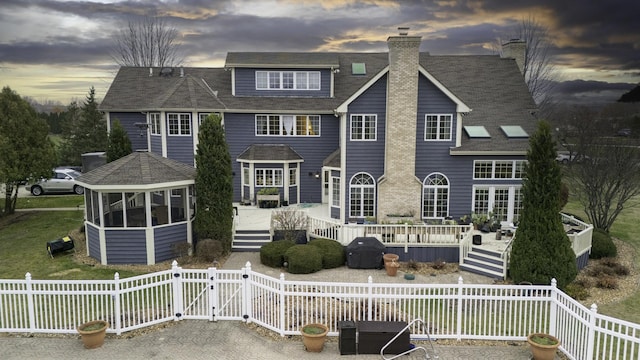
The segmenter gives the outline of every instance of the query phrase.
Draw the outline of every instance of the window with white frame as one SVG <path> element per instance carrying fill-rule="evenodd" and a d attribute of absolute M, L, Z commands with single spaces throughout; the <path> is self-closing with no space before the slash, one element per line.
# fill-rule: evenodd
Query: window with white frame
<path fill-rule="evenodd" d="M 255 169 L 255 186 L 274 187 L 283 187 L 283 169 Z"/>
<path fill-rule="evenodd" d="M 423 203 L 422 218 L 443 218 L 448 216 L 449 190 L 449 181 L 442 173 L 432 173 L 426 177 L 423 183 Z"/>
<path fill-rule="evenodd" d="M 474 160 L 474 179 L 522 179 L 524 176 L 524 168 L 527 160 Z"/>
<path fill-rule="evenodd" d="M 358 173 L 351 178 L 350 185 L 350 197 L 349 201 L 350 205 L 350 212 L 349 210 L 350 217 L 359 217 L 361 218 L 374 216 L 375 206 L 375 181 L 371 176 L 365 173 Z"/>
<path fill-rule="evenodd" d="M 340 207 L 340 178 L 338 177 L 332 177 L 332 199 L 331 206 L 334 207 Z"/>
<path fill-rule="evenodd" d="M 320 115 L 256 115 L 255 128 L 255 132 L 257 136 L 320 136 Z"/>
<path fill-rule="evenodd" d="M 150 113 L 150 128 L 151 135 L 161 135 L 161 120 L 160 113 Z"/>
<path fill-rule="evenodd" d="M 436 114 L 426 114 L 425 117 L 425 140 L 451 140 L 452 128 L 452 115 Z"/>
<path fill-rule="evenodd" d="M 350 126 L 351 140 L 376 140 L 377 132 L 377 115 L 373 114 L 356 114 L 351 115 Z"/>
<path fill-rule="evenodd" d="M 320 90 L 320 72 L 316 71 L 256 71 L 256 90 Z"/>
<path fill-rule="evenodd" d="M 497 217 L 501 221 L 517 222 L 521 213 L 523 204 L 522 190 L 520 185 L 510 185 L 508 186 L 474 186 L 473 193 L 474 197 L 473 202 L 473 209 L 474 213 L 483 214 L 487 215 L 492 211 Z"/>
<path fill-rule="evenodd" d="M 191 114 L 187 113 L 167 113 L 168 123 L 168 135 L 191 135 Z"/>
<path fill-rule="evenodd" d="M 199 113 L 198 116 L 198 123 L 199 125 L 211 114 L 209 113 Z"/>
<path fill-rule="evenodd" d="M 247 167 L 243 167 L 243 185 L 248 186 L 250 185 L 250 169 Z"/>
<path fill-rule="evenodd" d="M 297 168 L 289 168 L 289 185 L 292 186 L 296 186 L 297 184 Z"/>

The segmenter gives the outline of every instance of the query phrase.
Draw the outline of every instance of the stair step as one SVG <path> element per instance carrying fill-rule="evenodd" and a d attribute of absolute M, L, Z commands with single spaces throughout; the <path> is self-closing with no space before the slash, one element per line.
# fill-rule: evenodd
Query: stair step
<path fill-rule="evenodd" d="M 503 263 L 503 261 L 501 258 L 486 254 L 473 251 L 471 251 L 466 255 L 470 259 L 477 260 L 497 265 L 501 267 L 502 267 Z"/>
<path fill-rule="evenodd" d="M 478 267 L 474 265 L 470 265 L 465 263 L 460 265 L 460 270 L 466 271 L 477 274 L 485 276 L 496 279 L 503 279 L 503 275 L 502 271 L 499 272 L 486 269 Z"/>
<path fill-rule="evenodd" d="M 269 230 L 236 230 L 233 241 L 232 246 L 232 250 L 238 252 L 259 252 L 262 246 L 271 242 L 271 235 Z"/>
<path fill-rule="evenodd" d="M 480 260 L 468 258 L 465 258 L 462 264 L 474 266 L 480 268 L 488 270 L 502 273 L 503 267 L 502 265 L 498 265 Z"/>
<path fill-rule="evenodd" d="M 495 257 L 500 258 L 502 253 L 494 250 L 490 250 L 481 248 L 476 246 L 473 246 L 470 251 L 472 252 L 485 254 L 491 256 Z"/>

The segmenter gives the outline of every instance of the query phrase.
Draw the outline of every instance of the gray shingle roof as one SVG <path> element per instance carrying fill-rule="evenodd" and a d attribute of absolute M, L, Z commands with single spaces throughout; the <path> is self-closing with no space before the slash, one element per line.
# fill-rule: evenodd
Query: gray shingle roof
<path fill-rule="evenodd" d="M 250 146 L 238 156 L 238 160 L 259 161 L 267 161 L 271 160 L 284 161 L 298 161 L 304 159 L 299 154 L 288 145 L 284 144 L 254 144 Z"/>
<path fill-rule="evenodd" d="M 287 53 L 283 52 L 261 53 L 228 53 L 226 66 L 256 66 L 267 65 L 291 67 L 297 64 L 302 67 L 307 66 L 339 67 L 341 71 L 335 74 L 334 98 L 232 96 L 231 72 L 221 68 L 183 68 L 184 76 L 180 76 L 180 70 L 176 69 L 171 76 L 159 76 L 160 68 L 152 68 L 153 76 L 149 76 L 149 68 L 124 67 L 120 69 L 100 107 L 102 111 L 196 110 L 206 112 L 222 111 L 237 112 L 276 112 L 285 110 L 321 114 L 330 114 L 388 65 L 388 53 Z M 514 60 L 501 58 L 497 56 L 477 55 L 434 56 L 427 53 L 420 53 L 420 65 L 452 93 L 473 110 L 463 117 L 463 125 L 484 125 L 491 136 L 491 141 L 470 139 L 463 133 L 462 146 L 455 151 L 525 151 L 529 142 L 525 139 L 508 139 L 500 129 L 500 125 L 520 125 L 530 135 L 535 132 L 536 120 L 532 114 L 536 107 Z M 351 75 L 351 63 L 366 63 L 366 75 Z"/>
<path fill-rule="evenodd" d="M 147 185 L 194 180 L 196 175 L 196 169 L 192 166 L 187 165 L 161 156 L 150 152 L 135 152 L 124 157 L 99 167 L 81 175 L 77 180 L 88 185 L 102 186 L 105 185 Z"/>

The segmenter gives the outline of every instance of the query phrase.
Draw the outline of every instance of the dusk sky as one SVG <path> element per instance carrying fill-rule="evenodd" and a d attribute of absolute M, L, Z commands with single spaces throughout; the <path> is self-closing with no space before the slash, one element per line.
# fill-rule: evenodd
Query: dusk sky
<path fill-rule="evenodd" d="M 106 0 L 102 1 L 2 0 L 0 7 L 0 87 L 9 86 L 23 96 L 29 96 L 40 102 L 58 101 L 67 106 L 72 99 L 83 100 L 92 85 L 99 100 L 104 96 L 118 68 L 111 56 L 115 34 L 130 21 L 146 15 L 162 15 L 169 25 L 178 29 L 185 66 L 221 67 L 228 51 L 387 51 L 386 37 L 397 34 L 397 26 L 408 26 L 410 35 L 423 37 L 421 49 L 435 55 L 471 54 L 494 54 L 496 39 L 510 39 L 523 18 L 532 17 L 550 30 L 554 64 L 558 71 L 559 90 L 569 102 L 614 101 L 640 82 L 640 0 L 480 0 L 456 1 L 326 0 L 322 1 L 300 0 L 209 1 L 201 0 L 128 1 Z"/>

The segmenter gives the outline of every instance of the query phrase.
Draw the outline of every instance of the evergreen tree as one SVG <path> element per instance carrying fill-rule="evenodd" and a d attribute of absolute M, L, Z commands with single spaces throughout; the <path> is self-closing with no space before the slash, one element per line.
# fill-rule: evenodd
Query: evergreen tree
<path fill-rule="evenodd" d="M 216 115 L 210 115 L 202 123 L 199 130 L 199 141 L 195 157 L 197 166 L 195 183 L 197 196 L 196 213 L 194 224 L 194 229 L 198 239 L 203 240 L 208 238 L 222 242 L 224 254 L 231 252 L 232 238 L 233 210 L 232 200 L 233 194 L 231 159 L 227 144 L 225 139 L 220 117 Z"/>
<path fill-rule="evenodd" d="M 60 161 L 66 165 L 81 165 L 81 155 L 88 152 L 105 151 L 107 147 L 107 131 L 106 122 L 102 114 L 98 109 L 98 104 L 95 98 L 95 90 L 92 86 L 81 108 L 73 101 L 68 108 L 64 126 L 63 143 L 61 147 Z"/>
<path fill-rule="evenodd" d="M 107 162 L 111 162 L 132 153 L 132 147 L 131 142 L 128 136 L 126 130 L 122 126 L 119 120 L 115 119 L 112 126 L 111 131 L 108 137 L 108 143 L 106 155 L 107 157 Z"/>
<path fill-rule="evenodd" d="M 0 180 L 5 186 L 5 198 L 4 209 L 0 208 L 0 216 L 11 214 L 14 212 L 18 194 L 18 189 L 21 181 L 29 179 L 49 178 L 52 174 L 52 169 L 55 164 L 55 153 L 53 144 L 48 138 L 48 127 L 45 120 L 39 118 L 32 106 L 8 87 L 4 87 L 0 95 Z"/>
<path fill-rule="evenodd" d="M 558 287 L 563 288 L 576 278 L 577 272 L 576 259 L 569 240 L 564 230 L 559 213 L 561 178 L 561 169 L 555 160 L 556 154 L 555 143 L 548 123 L 541 121 L 536 132 L 530 139 L 530 148 L 527 154 L 526 177 L 523 181 L 523 207 L 516 235 L 511 252 L 510 274 L 516 284 L 524 281 L 536 284 L 550 284 L 552 277 L 557 280 Z"/>

